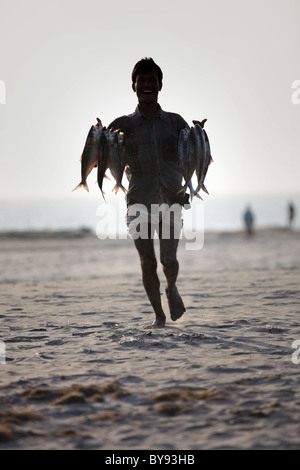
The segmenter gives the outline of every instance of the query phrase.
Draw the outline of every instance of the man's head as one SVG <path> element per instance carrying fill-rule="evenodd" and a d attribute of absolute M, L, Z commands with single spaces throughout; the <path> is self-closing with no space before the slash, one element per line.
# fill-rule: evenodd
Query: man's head
<path fill-rule="evenodd" d="M 136 81 L 137 75 L 151 72 L 155 72 L 157 73 L 157 77 L 160 85 L 162 84 L 163 74 L 161 68 L 156 64 L 152 58 L 144 58 L 139 61 L 134 67 L 132 73 L 132 83 L 133 85 Z"/>
<path fill-rule="evenodd" d="M 132 89 L 136 93 L 140 104 L 152 103 L 157 102 L 158 94 L 162 87 L 162 81 L 163 75 L 161 70 L 159 66 L 154 62 L 152 58 L 146 58 L 139 61 L 135 66 L 132 72 Z"/>

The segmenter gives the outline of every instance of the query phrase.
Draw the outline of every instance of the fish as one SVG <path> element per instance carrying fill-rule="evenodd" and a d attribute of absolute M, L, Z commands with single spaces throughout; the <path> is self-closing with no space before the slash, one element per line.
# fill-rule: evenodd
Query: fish
<path fill-rule="evenodd" d="M 189 129 L 185 128 L 180 131 L 180 132 L 178 140 L 178 156 L 180 168 L 185 181 L 187 182 L 186 174 L 187 174 L 188 159 L 188 155 L 187 151 L 188 143 Z"/>
<path fill-rule="evenodd" d="M 202 127 L 201 123 L 198 121 L 192 121 L 195 125 L 196 130 L 203 147 L 204 153 L 203 165 L 199 169 L 197 176 L 198 180 L 198 185 L 196 189 L 196 193 L 202 189 L 208 194 L 209 194 L 204 184 L 204 181 L 210 164 L 213 160 L 211 153 L 210 145 L 207 133 Z"/>
<path fill-rule="evenodd" d="M 108 168 L 110 169 L 111 173 L 114 178 L 116 182 L 115 186 L 112 190 L 116 195 L 120 188 L 121 188 L 125 194 L 127 191 L 122 184 L 122 177 L 124 172 L 125 164 L 125 148 L 124 133 L 117 130 L 115 131 L 109 131 L 108 141 L 109 145 Z"/>
<path fill-rule="evenodd" d="M 194 121 L 195 125 L 194 127 L 196 138 L 196 151 L 197 157 L 196 170 L 196 174 L 198 183 L 195 192 L 198 193 L 202 189 L 207 192 L 205 187 L 203 183 L 204 183 L 204 169 L 205 165 L 206 145 L 204 132 L 200 124 Z"/>
<path fill-rule="evenodd" d="M 193 175 L 197 168 L 197 146 L 195 129 L 193 127 L 190 129 L 182 129 L 179 134 L 178 149 L 179 161 L 181 169 L 185 182 L 184 186 L 180 189 L 179 193 L 185 193 L 188 186 L 191 194 L 191 200 L 195 195 L 201 199 L 201 197 L 197 194 L 193 188 L 191 180 Z"/>
<path fill-rule="evenodd" d="M 178 142 L 178 151 L 179 163 L 183 177 L 185 181 L 184 186 L 180 189 L 179 193 L 185 193 L 195 168 L 191 168 L 190 164 L 193 159 L 193 154 L 195 149 L 194 142 L 194 137 L 193 130 L 185 128 L 180 131 Z"/>
<path fill-rule="evenodd" d="M 100 138 L 97 159 L 97 182 L 102 194 L 102 195 L 105 200 L 104 194 L 105 194 L 102 188 L 103 184 L 103 180 L 104 178 L 108 178 L 105 173 L 108 167 L 109 151 L 109 147 L 108 138 L 109 132 L 105 127 Z"/>
<path fill-rule="evenodd" d="M 103 127 L 100 119 L 97 118 L 98 123 L 90 128 L 80 160 L 81 162 L 81 182 L 72 190 L 74 191 L 82 187 L 88 191 L 87 178 L 91 172 L 94 167 L 97 166 L 98 158 L 98 148 L 103 129 Z"/>
<path fill-rule="evenodd" d="M 122 132 L 118 131 L 118 138 L 119 152 L 121 167 L 121 169 L 125 167 L 126 161 L 126 155 L 125 138 L 125 134 Z"/>
<path fill-rule="evenodd" d="M 203 174 L 203 183 L 204 183 L 205 178 L 209 167 L 210 165 L 213 161 L 211 154 L 210 144 L 208 136 L 205 130 L 203 130 L 205 138 L 206 146 L 205 160 Z M 202 188 L 209 194 L 207 190 L 203 184 L 202 184 Z"/>
<path fill-rule="evenodd" d="M 197 171 L 197 167 L 199 166 L 198 160 L 199 162 L 199 143 L 197 140 L 197 136 L 196 131 L 194 127 L 191 127 L 189 132 L 188 145 L 188 160 L 187 179 L 187 183 L 189 183 L 192 177 L 194 172 Z"/>

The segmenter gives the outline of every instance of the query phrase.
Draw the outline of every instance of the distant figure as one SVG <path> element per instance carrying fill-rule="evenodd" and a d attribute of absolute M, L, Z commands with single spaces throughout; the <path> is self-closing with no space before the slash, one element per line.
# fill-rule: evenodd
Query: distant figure
<path fill-rule="evenodd" d="M 290 202 L 288 206 L 288 216 L 289 228 L 292 229 L 293 222 L 295 217 L 295 210 L 294 206 L 292 202 Z"/>
<path fill-rule="evenodd" d="M 251 209 L 248 207 L 246 210 L 244 214 L 244 220 L 246 227 L 247 233 L 248 235 L 252 235 L 253 233 L 253 226 L 254 218 Z"/>

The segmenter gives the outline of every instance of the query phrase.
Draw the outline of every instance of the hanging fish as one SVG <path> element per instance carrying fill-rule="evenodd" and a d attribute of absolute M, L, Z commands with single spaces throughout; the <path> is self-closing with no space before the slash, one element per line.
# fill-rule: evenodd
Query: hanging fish
<path fill-rule="evenodd" d="M 208 194 L 209 194 L 204 184 L 205 178 L 210 164 L 213 160 L 211 154 L 210 145 L 208 137 L 206 131 L 202 127 L 200 121 L 192 121 L 195 125 L 196 132 L 198 139 L 201 143 L 203 149 L 204 155 L 203 161 L 197 173 L 198 185 L 196 189 L 196 193 L 202 189 Z"/>
<path fill-rule="evenodd" d="M 102 194 L 102 195 L 105 200 L 104 195 L 104 193 L 102 188 L 103 184 L 103 180 L 104 178 L 108 178 L 105 173 L 108 167 L 109 151 L 109 145 L 107 136 L 109 135 L 109 131 L 105 128 L 102 133 L 100 138 L 97 159 L 97 164 L 98 168 L 97 173 L 97 182 Z"/>
<path fill-rule="evenodd" d="M 91 127 L 87 137 L 82 155 L 80 160 L 81 162 L 81 182 L 75 187 L 73 191 L 79 188 L 84 187 L 88 192 L 87 178 L 90 173 L 95 166 L 97 166 L 98 158 L 98 150 L 99 144 L 103 129 L 103 127 L 100 119 L 97 118 L 98 124 Z"/>
<path fill-rule="evenodd" d="M 122 184 L 122 179 L 124 171 L 125 165 L 125 150 L 124 133 L 117 131 L 109 131 L 108 137 L 109 147 L 108 167 L 110 170 L 116 182 L 116 183 L 112 191 L 116 194 L 120 188 L 126 193 L 127 191 Z"/>

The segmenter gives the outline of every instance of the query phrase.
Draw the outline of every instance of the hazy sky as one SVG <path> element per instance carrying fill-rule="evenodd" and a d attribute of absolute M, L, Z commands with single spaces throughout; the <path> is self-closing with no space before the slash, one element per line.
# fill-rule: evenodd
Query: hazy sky
<path fill-rule="evenodd" d="M 210 139 L 214 161 L 207 178 L 207 186 L 211 193 L 276 191 L 289 192 L 299 190 L 300 160 L 300 105 L 292 102 L 292 84 L 300 78 L 300 0 L 153 0 L 147 3 L 136 0 L 117 0 L 110 2 L 99 0 L 0 0 L 0 104 L 0 147 L 1 169 L 0 199 L 11 197 L 86 197 L 85 191 L 70 192 L 80 181 L 80 157 L 88 130 L 98 116 L 107 125 L 116 117 L 133 112 L 137 99 L 131 88 L 130 76 L 134 64 L 143 57 L 150 56 L 161 66 L 164 74 L 163 88 L 158 101 L 164 110 L 180 113 L 191 125 L 193 119 L 208 119 L 206 126 Z M 96 174 L 88 179 L 92 196 L 97 194 Z"/>

